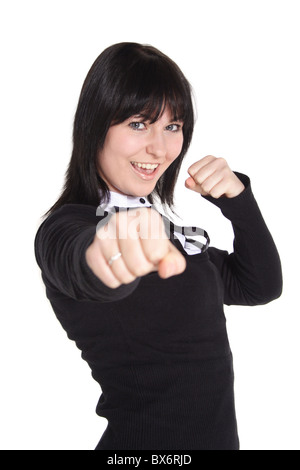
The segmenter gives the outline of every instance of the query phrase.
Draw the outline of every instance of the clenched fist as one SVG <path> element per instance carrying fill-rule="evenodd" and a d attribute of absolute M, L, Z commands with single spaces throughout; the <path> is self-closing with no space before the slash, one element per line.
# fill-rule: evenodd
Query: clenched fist
<path fill-rule="evenodd" d="M 186 187 L 199 193 L 204 196 L 209 195 L 217 199 L 224 195 L 229 198 L 233 198 L 239 195 L 245 188 L 243 184 L 235 174 L 229 167 L 227 162 L 223 158 L 219 158 L 209 155 L 200 160 L 189 167 L 188 172 L 190 176 L 185 182 Z"/>
<path fill-rule="evenodd" d="M 186 269 L 186 262 L 184 257 L 168 239 L 162 217 L 156 210 L 149 208 L 140 208 L 114 214 L 110 219 L 107 224 L 98 230 L 92 243 L 86 251 L 86 260 L 89 267 L 104 284 L 111 288 L 116 288 L 123 284 L 131 283 L 137 278 L 156 270 L 161 278 L 167 278 L 171 276 L 180 274 Z M 108 261 L 115 257 L 111 265 Z"/>

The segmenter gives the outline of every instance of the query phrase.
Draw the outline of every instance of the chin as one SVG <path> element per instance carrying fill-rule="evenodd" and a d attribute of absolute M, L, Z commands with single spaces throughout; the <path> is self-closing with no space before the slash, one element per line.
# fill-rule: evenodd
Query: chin
<path fill-rule="evenodd" d="M 131 191 L 129 190 L 127 194 L 132 196 L 135 197 L 147 197 L 152 193 L 155 188 L 155 185 L 154 187 L 146 189 L 144 188 L 132 190 Z"/>

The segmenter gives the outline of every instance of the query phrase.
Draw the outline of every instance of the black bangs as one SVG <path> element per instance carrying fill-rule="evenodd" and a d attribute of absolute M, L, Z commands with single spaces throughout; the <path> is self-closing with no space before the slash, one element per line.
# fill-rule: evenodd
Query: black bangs
<path fill-rule="evenodd" d="M 134 92 L 122 100 L 113 119 L 113 124 L 119 124 L 133 116 L 142 116 L 145 121 L 149 121 L 152 125 L 154 123 L 162 116 L 167 108 L 170 112 L 172 121 L 186 121 L 189 115 L 189 113 L 184 104 L 186 102 L 180 94 L 172 93 L 172 90 L 166 90 L 162 89 L 157 89 L 151 90 L 144 96 L 139 96 Z"/>
<path fill-rule="evenodd" d="M 127 65 L 125 75 L 123 67 L 123 73 L 118 74 L 119 82 L 122 88 L 116 91 L 116 100 L 119 102 L 114 105 L 116 112 L 112 121 L 113 124 L 118 124 L 135 115 L 140 115 L 148 121 L 152 123 L 156 122 L 164 112 L 166 108 L 168 108 L 174 121 L 182 121 L 185 123 L 189 118 L 191 114 L 191 93 L 190 88 L 177 65 L 170 60 L 162 60 L 163 56 L 151 55 L 151 49 L 149 46 L 147 55 L 142 54 L 132 62 L 130 66 Z"/>

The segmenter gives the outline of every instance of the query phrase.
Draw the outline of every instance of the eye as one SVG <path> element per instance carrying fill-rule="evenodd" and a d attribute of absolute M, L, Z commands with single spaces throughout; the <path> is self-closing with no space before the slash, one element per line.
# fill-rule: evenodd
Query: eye
<path fill-rule="evenodd" d="M 144 123 L 142 122 L 132 122 L 129 124 L 129 128 L 130 127 L 134 130 L 140 131 L 145 129 L 146 127 Z"/>
<path fill-rule="evenodd" d="M 182 129 L 182 125 L 178 124 L 171 124 L 167 126 L 166 129 L 168 131 L 174 132 L 178 132 Z"/>

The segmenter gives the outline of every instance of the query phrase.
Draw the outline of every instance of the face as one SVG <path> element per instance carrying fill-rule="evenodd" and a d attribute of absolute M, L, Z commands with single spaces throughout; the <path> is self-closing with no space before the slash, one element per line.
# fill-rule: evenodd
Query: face
<path fill-rule="evenodd" d="M 170 112 L 167 108 L 163 114 L 156 123 L 151 124 L 140 115 L 134 116 L 120 124 L 110 127 L 106 137 L 103 149 L 98 154 L 98 173 L 107 184 L 110 190 L 126 195 L 139 197 L 149 195 L 154 189 L 158 180 L 170 165 L 181 153 L 183 142 L 183 121 L 172 121 Z"/>

